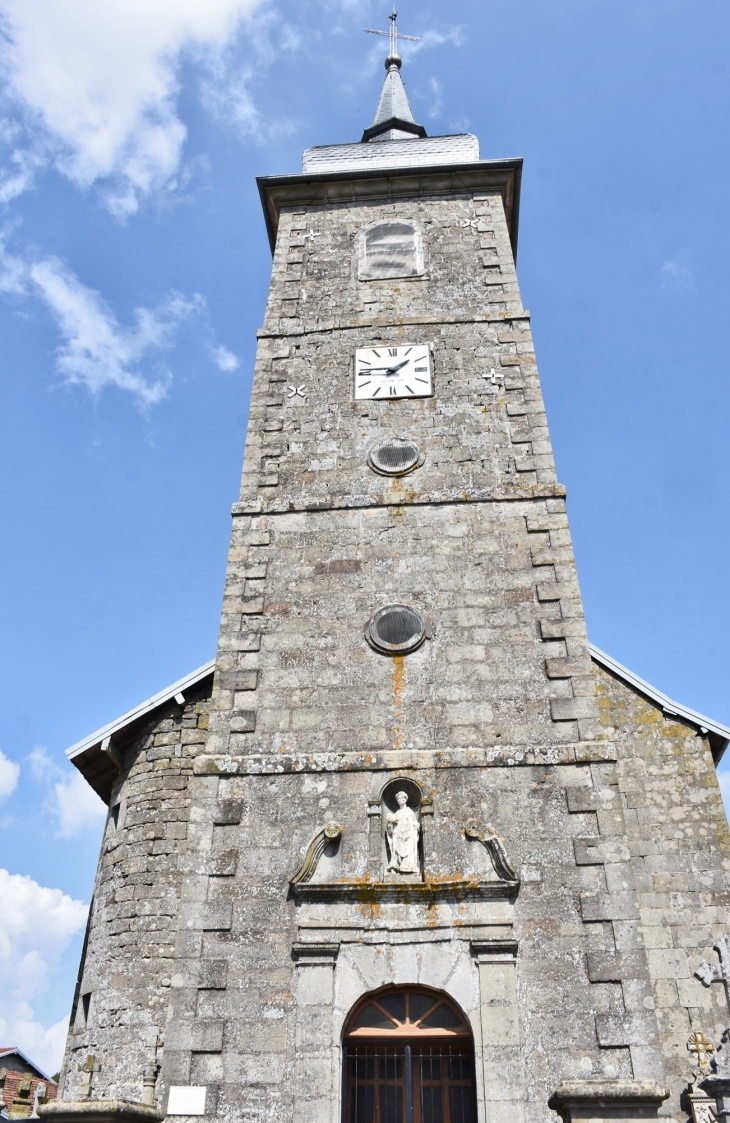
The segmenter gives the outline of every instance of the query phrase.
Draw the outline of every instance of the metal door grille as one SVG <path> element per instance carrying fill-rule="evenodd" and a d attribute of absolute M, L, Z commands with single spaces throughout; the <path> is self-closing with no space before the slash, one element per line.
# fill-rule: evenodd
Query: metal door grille
<path fill-rule="evenodd" d="M 380 1042 L 371 1044 L 349 1044 L 343 1051 L 343 1082 L 344 1088 L 343 1123 L 476 1123 L 474 1067 L 473 1051 L 469 1045 L 444 1043 L 394 1044 Z"/>

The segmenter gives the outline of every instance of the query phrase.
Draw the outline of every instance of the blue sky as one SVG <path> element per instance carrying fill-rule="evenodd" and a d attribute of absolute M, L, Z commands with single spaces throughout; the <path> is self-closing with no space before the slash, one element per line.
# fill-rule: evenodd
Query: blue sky
<path fill-rule="evenodd" d="M 0 1034 L 53 1070 L 60 1056 L 102 826 L 98 806 L 66 763 L 63 749 L 214 655 L 232 503 L 240 471 L 257 327 L 262 319 L 271 261 L 254 176 L 298 171 L 304 147 L 358 139 L 373 115 L 382 78 L 383 41 L 361 33 L 364 26 L 386 27 L 389 5 L 365 0 L 108 0 L 0 0 L 6 36 L 0 41 L 3 123 L 0 127 L 0 405 L 3 421 L 0 633 L 4 704 L 0 713 Z M 399 28 L 424 40 L 404 52 L 403 74 L 415 116 L 431 134 L 473 130 L 485 158 L 525 157 L 518 270 L 533 329 L 559 475 L 566 489 L 590 639 L 672 698 L 730 724 L 727 682 L 728 406 L 727 120 L 730 12 L 721 0 L 457 0 L 402 3 Z"/>

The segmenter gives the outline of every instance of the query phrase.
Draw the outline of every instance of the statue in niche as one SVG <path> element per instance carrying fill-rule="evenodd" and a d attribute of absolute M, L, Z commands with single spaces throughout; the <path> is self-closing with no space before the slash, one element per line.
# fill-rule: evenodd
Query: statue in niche
<path fill-rule="evenodd" d="M 419 872 L 418 846 L 420 827 L 417 815 L 408 805 L 408 797 L 405 791 L 399 790 L 395 796 L 398 807 L 397 811 L 388 813 L 386 817 L 386 836 L 389 853 L 388 872 L 392 871 L 402 874 L 414 874 Z"/>

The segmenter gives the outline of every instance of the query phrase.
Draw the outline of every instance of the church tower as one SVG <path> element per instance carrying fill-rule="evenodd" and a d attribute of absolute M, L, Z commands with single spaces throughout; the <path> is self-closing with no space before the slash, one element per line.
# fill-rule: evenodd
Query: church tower
<path fill-rule="evenodd" d="M 475 135 L 429 136 L 414 120 L 402 81 L 394 19 L 385 80 L 374 121 L 358 142 L 308 149 L 301 174 L 262 178 L 259 187 L 273 254 L 272 279 L 258 347 L 240 494 L 235 506 L 217 661 L 180 682 L 69 751 L 110 807 L 63 1074 L 62 1101 L 42 1115 L 113 1114 L 127 1120 L 173 1115 L 261 1123 L 516 1123 L 548 1120 L 686 1118 L 681 1096 L 710 1056 L 686 1053 L 688 1034 L 711 1043 L 726 1019 L 715 944 L 725 930 L 730 842 L 714 770 L 730 731 L 677 705 L 588 645 L 562 487 L 557 481 L 530 330 L 515 271 L 522 161 L 481 159 Z"/>

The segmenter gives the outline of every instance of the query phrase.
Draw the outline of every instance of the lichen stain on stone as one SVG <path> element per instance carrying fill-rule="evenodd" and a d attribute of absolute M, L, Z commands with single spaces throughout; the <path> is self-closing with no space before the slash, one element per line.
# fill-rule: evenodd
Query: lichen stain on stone
<path fill-rule="evenodd" d="M 403 721 L 403 712 L 402 708 L 406 682 L 405 678 L 404 655 L 397 655 L 392 657 L 393 664 L 392 677 L 392 686 L 393 704 L 395 712 L 395 722 L 393 730 L 393 747 L 396 751 L 402 749 L 403 733 L 402 729 Z"/>

